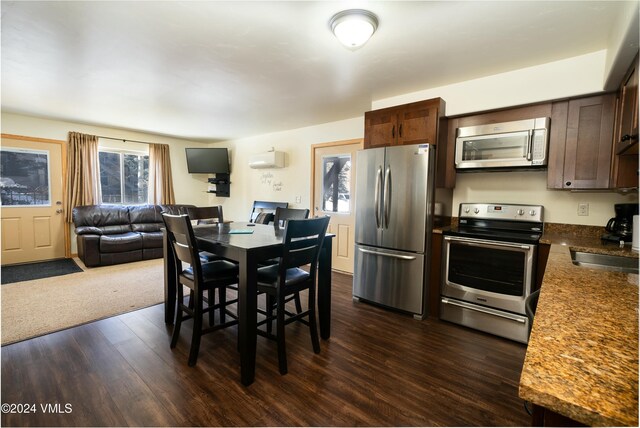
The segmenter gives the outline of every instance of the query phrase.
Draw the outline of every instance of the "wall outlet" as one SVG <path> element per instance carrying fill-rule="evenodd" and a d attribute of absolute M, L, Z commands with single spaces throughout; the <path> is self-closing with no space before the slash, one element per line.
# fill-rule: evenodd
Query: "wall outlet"
<path fill-rule="evenodd" d="M 589 204 L 587 203 L 580 203 L 579 202 L 577 215 L 580 216 L 588 216 L 589 214 Z"/>
<path fill-rule="evenodd" d="M 301 196 L 295 196 L 295 203 L 300 204 L 301 202 Z"/>

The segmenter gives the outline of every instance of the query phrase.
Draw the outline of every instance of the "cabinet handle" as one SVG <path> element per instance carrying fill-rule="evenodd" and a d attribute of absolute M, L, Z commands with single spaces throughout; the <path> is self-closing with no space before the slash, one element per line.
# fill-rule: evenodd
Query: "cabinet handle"
<path fill-rule="evenodd" d="M 395 125 L 393 125 L 392 130 L 392 138 L 395 138 Z"/>
<path fill-rule="evenodd" d="M 570 181 L 568 181 L 564 184 L 567 186 L 571 186 L 572 182 Z"/>
<path fill-rule="evenodd" d="M 623 137 L 622 135 L 621 142 L 623 142 L 631 139 L 631 136 L 628 134 L 625 134 Z"/>
<path fill-rule="evenodd" d="M 400 124 L 399 129 L 399 137 L 402 138 L 402 134 L 403 126 L 404 125 Z"/>

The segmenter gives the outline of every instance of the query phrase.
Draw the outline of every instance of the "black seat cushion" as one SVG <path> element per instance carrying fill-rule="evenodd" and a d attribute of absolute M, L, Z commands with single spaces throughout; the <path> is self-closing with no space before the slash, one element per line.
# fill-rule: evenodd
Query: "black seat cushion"
<path fill-rule="evenodd" d="M 204 263 L 208 263 L 213 261 L 220 260 L 223 258 L 219 256 L 205 251 L 200 251 L 199 254 L 200 260 Z"/>
<path fill-rule="evenodd" d="M 138 250 L 142 249 L 142 238 L 139 233 L 131 232 L 126 233 L 109 235 L 100 235 L 100 252 L 105 253 L 122 252 Z"/>
<path fill-rule="evenodd" d="M 258 268 L 258 284 L 276 287 L 277 285 L 277 278 L 279 265 L 274 265 Z M 310 278 L 310 274 L 304 270 L 299 268 L 289 268 L 286 272 L 285 286 L 288 286 L 297 284 L 307 280 Z"/>
<path fill-rule="evenodd" d="M 238 276 L 238 267 L 236 264 L 223 260 L 218 260 L 211 262 L 202 264 L 202 272 L 204 281 L 211 280 L 227 279 Z M 194 281 L 193 269 L 190 267 L 182 271 L 181 275 L 190 280 Z"/>

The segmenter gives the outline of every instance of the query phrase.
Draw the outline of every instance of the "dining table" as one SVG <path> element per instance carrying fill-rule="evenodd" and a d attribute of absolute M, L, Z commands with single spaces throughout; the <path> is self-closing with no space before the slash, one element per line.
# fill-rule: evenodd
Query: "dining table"
<path fill-rule="evenodd" d="M 194 233 L 199 251 L 206 251 L 237 263 L 239 268 L 238 287 L 238 327 L 241 370 L 241 383 L 246 386 L 254 382 L 255 374 L 257 327 L 257 271 L 259 262 L 280 257 L 283 251 L 284 230 L 273 225 L 266 225 L 235 221 L 221 223 L 193 226 Z M 317 307 L 320 337 L 325 340 L 330 338 L 331 309 L 331 294 L 332 242 L 334 235 L 327 232 L 319 255 L 317 284 Z M 176 308 L 178 273 L 176 268 L 177 264 L 167 240 L 166 230 L 163 230 L 164 282 L 164 299 L 165 323 L 174 324 Z"/>

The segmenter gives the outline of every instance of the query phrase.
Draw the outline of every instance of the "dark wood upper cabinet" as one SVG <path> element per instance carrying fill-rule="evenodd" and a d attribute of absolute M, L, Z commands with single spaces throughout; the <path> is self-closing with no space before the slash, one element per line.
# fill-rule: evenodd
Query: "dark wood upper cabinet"
<path fill-rule="evenodd" d="M 439 119 L 444 115 L 444 102 L 441 98 L 432 99 L 388 108 L 370 111 L 365 113 L 365 128 L 364 149 L 396 145 L 423 144 L 438 144 Z"/>
<path fill-rule="evenodd" d="M 611 174 L 611 187 L 617 189 L 638 188 L 638 172 L 639 168 L 638 155 L 638 57 L 637 54 L 620 85 L 618 96 L 618 101 L 615 125 L 614 146 Z"/>
<path fill-rule="evenodd" d="M 618 115 L 616 122 L 615 140 L 616 144 L 615 151 L 616 154 L 624 154 L 630 150 L 638 154 L 638 56 L 636 56 L 625 76 L 621 84 L 619 92 Z"/>
<path fill-rule="evenodd" d="M 610 177 L 616 95 L 614 93 L 556 102 L 553 103 L 552 108 L 548 171 L 548 188 L 559 189 L 606 189 L 610 187 Z"/>
<path fill-rule="evenodd" d="M 368 149 L 396 145 L 433 144 L 437 146 L 437 162 L 436 187 L 453 188 L 455 184 L 455 172 L 452 158 L 448 163 L 447 149 L 447 120 L 444 116 L 445 108 L 445 101 L 440 98 L 427 100 L 371 111 L 365 113 L 365 126 L 364 149 Z"/>

